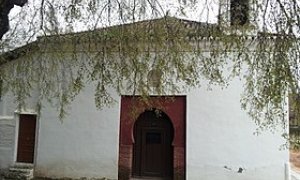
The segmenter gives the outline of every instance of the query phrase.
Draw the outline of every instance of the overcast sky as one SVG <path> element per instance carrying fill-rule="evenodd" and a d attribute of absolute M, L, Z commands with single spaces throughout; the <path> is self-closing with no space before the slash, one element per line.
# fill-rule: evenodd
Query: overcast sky
<path fill-rule="evenodd" d="M 159 5 L 157 5 L 158 12 L 156 13 L 157 17 L 161 17 L 168 12 L 170 16 L 173 16 L 189 20 L 215 23 L 217 22 L 218 6 L 218 0 L 204 0 L 198 1 L 195 5 L 188 2 L 185 4 L 179 3 L 178 0 L 160 0 Z M 102 22 L 97 24 L 98 27 L 112 25 L 121 23 L 118 17 L 117 12 L 112 12 L 109 23 L 108 24 L 107 11 L 102 11 L 102 7 L 106 1 L 101 1 L 96 5 L 99 9 L 92 18 L 90 14 L 85 14 L 85 10 L 82 6 L 77 9 L 82 8 L 82 17 L 73 22 L 75 28 L 72 30 L 76 31 L 87 30 L 93 28 L 97 20 Z M 14 27 L 18 24 L 22 24 L 22 26 L 17 28 L 23 28 L 31 25 L 34 16 L 36 20 L 35 28 L 39 28 L 38 23 L 40 16 L 40 6 L 41 0 L 29 0 L 28 4 L 22 8 L 15 6 L 12 10 L 9 16 L 11 20 L 11 26 Z M 63 28 L 65 26 L 64 22 L 63 17 L 68 11 L 64 9 L 61 5 L 66 5 L 66 1 L 60 2 L 52 0 L 54 9 L 59 21 L 59 27 Z M 150 9 L 148 5 L 148 11 L 141 17 L 137 18 L 137 20 L 148 19 L 153 18 L 155 15 L 152 14 Z M 82 4 L 88 4 L 88 0 L 81 0 Z M 131 0 L 127 0 L 127 4 L 130 4 Z M 102 15 L 99 20 L 99 14 L 102 13 Z M 110 9 L 117 9 L 117 7 L 113 7 Z M 50 6 L 44 5 L 46 7 Z M 140 6 L 140 4 L 136 6 Z"/>
<path fill-rule="evenodd" d="M 9 45 L 13 47 L 22 45 L 35 40 L 37 36 L 42 36 L 52 34 L 58 34 L 90 30 L 107 26 L 124 23 L 128 23 L 132 22 L 132 18 L 133 0 L 97 0 L 93 7 L 96 7 L 91 12 L 89 4 L 93 0 L 66 0 L 62 1 L 54 0 L 45 0 L 44 6 L 45 11 L 41 11 L 41 4 L 42 0 L 28 0 L 28 3 L 22 8 L 15 6 L 12 10 L 9 16 L 10 20 L 10 30 L 3 38 L 2 44 Z M 217 23 L 217 18 L 219 10 L 219 0 L 138 0 L 135 10 L 135 21 L 154 18 L 158 18 L 164 16 L 168 11 L 170 16 L 196 21 L 213 23 Z M 271 11 L 263 23 L 262 19 L 257 19 L 258 24 L 263 25 L 265 21 L 269 30 L 276 29 L 275 25 L 282 22 L 279 18 L 279 22 L 273 23 L 275 18 L 279 17 L 272 12 Z M 116 3 L 119 2 L 123 3 L 123 14 L 125 18 L 121 19 L 119 15 L 120 12 Z M 159 1 L 156 5 L 157 10 L 154 14 L 148 4 Z M 66 17 L 73 12 L 80 14 L 78 18 L 71 19 Z M 69 6 L 71 1 L 81 2 L 74 8 L 75 11 Z M 108 16 L 108 7 L 105 3 L 109 1 L 113 3 L 110 12 L 110 16 Z M 266 1 L 261 1 L 270 3 L 267 10 L 274 5 L 275 0 L 270 0 Z M 143 12 L 145 13 L 139 13 L 142 9 L 143 4 L 147 4 L 147 8 Z M 42 18 L 41 14 L 43 14 L 44 23 L 40 23 Z M 49 19 L 50 15 L 56 18 L 51 18 L 51 22 Z M 197 1 L 194 5 L 190 1 Z"/>
<path fill-rule="evenodd" d="M 129 23 L 133 21 L 127 19 L 131 17 L 130 13 L 132 8 L 132 0 L 127 0 L 117 1 L 124 3 L 124 7 L 126 7 L 123 14 L 126 20 L 120 18 L 117 4 L 112 4 L 109 18 L 106 4 L 107 0 L 99 0 L 93 5 L 97 8 L 92 14 L 88 5 L 91 1 L 89 0 L 78 0 L 79 4 L 75 9 L 80 11 L 80 17 L 71 20 L 66 17 L 72 12 L 70 6 L 68 6 L 72 0 L 56 1 L 58 0 L 45 0 L 44 8 L 46 11 L 41 11 L 41 0 L 28 0 L 28 3 L 22 8 L 15 6 L 11 11 L 9 15 L 10 23 L 10 31 L 4 35 L 2 43 L 5 47 L 0 48 L 1 49 L 12 49 L 33 41 L 39 36 L 54 34 L 53 30 L 61 34 L 66 33 L 84 31 L 122 23 Z M 137 6 L 136 11 L 135 21 L 163 17 L 167 12 L 171 16 L 196 21 L 215 23 L 217 22 L 218 8 L 218 0 L 200 0 L 194 4 L 190 3 L 191 0 L 158 0 L 156 7 L 158 11 L 154 13 L 150 10 L 149 3 L 145 11 L 139 17 L 139 11 L 141 9 L 143 3 L 153 2 L 157 0 L 139 0 Z M 54 15 L 55 18 L 50 21 L 46 19 L 49 17 L 47 13 Z M 41 15 L 43 12 L 44 24 L 41 23 Z M 112 2 L 118 2 L 115 0 L 109 0 Z M 102 10 L 104 6 L 106 9 Z M 182 1 L 188 1 L 185 3 Z"/>

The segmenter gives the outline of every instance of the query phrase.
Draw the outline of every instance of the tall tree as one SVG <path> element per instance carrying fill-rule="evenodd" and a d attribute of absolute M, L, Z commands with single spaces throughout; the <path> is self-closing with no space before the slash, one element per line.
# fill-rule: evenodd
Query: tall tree
<path fill-rule="evenodd" d="M 149 70 L 150 65 L 141 60 L 141 54 L 145 58 L 157 60 L 152 66 L 158 72 L 163 72 L 170 77 L 177 77 L 167 80 L 168 84 L 157 89 L 160 94 L 166 91 L 180 91 L 175 84 L 179 81 L 190 87 L 200 86 L 200 77 L 207 78 L 210 83 L 226 86 L 232 77 L 242 77 L 245 81 L 245 90 L 241 100 L 243 108 L 247 109 L 260 128 L 271 128 L 278 123 L 286 125 L 285 119 L 277 119 L 286 115 L 285 100 L 287 93 L 298 94 L 300 89 L 299 54 L 300 3 L 295 0 L 288 1 L 282 0 L 264 0 L 260 1 L 250 0 L 237 1 L 233 0 L 221 0 L 217 2 L 213 0 L 200 1 L 194 0 L 165 1 L 153 0 L 130 1 L 110 0 L 70 0 L 64 1 L 49 0 L 31 1 L 15 16 L 13 26 L 0 43 L 3 51 L 31 42 L 38 36 L 49 35 L 36 41 L 43 44 L 35 47 L 35 43 L 30 44 L 29 49 L 19 49 L 23 53 L 39 47 L 41 55 L 37 57 L 45 61 L 38 61 L 33 67 L 31 61 L 24 61 L 17 66 L 17 73 L 0 61 L 0 73 L 3 84 L 3 92 L 12 91 L 16 96 L 16 101 L 22 103 L 29 95 L 29 89 L 35 86 L 42 88 L 40 98 L 56 97 L 59 101 L 62 115 L 66 103 L 71 102 L 75 95 L 79 93 L 86 82 L 95 82 L 95 104 L 100 108 L 113 102 L 107 89 L 112 86 L 120 93 L 125 89 L 133 89 L 133 93 L 149 94 L 144 72 Z M 78 42 L 83 42 L 93 48 L 95 41 L 104 46 L 92 56 L 88 58 L 88 62 L 83 63 L 78 59 L 90 48 L 81 48 L 77 47 Z M 191 47 L 185 40 L 187 37 L 197 43 L 203 42 L 206 37 L 208 43 L 211 37 L 216 41 L 209 46 L 210 52 L 209 56 L 205 55 L 205 51 Z M 72 44 L 71 60 L 66 60 L 64 53 L 60 53 L 60 49 L 55 49 L 57 42 L 63 43 L 67 42 Z M 189 22 L 182 19 L 180 24 L 175 20 L 166 16 L 167 14 L 172 16 L 189 17 L 203 22 Z M 128 26 L 120 24 L 137 22 L 158 17 L 165 17 L 156 26 L 152 21 L 145 21 Z M 137 41 L 151 42 L 151 47 L 143 44 L 137 48 L 133 42 Z M 120 62 L 110 61 L 115 56 L 128 60 Z M 89 30 L 89 32 L 81 33 L 81 40 L 74 31 Z M 8 57 L 12 57 L 9 53 L 2 56 L 2 62 L 6 62 Z M 231 52 L 232 63 L 228 64 L 226 60 L 229 56 L 228 52 Z M 187 60 L 182 48 L 192 55 Z M 46 56 L 50 56 L 57 61 L 48 62 Z M 79 67 L 77 72 L 71 70 L 74 66 Z M 0 22 L 7 25 L 7 18 Z M 12 4 L 1 6 L 11 8 Z M 133 83 L 126 84 L 124 79 Z M 219 25 L 215 25 L 218 16 Z M 3 11 L 5 16 L 10 11 Z M 62 37 L 61 33 L 69 33 Z M 227 12 L 230 8 L 235 11 Z M 7 30 L 7 26 L 0 26 Z M 112 42 L 118 45 L 113 47 Z"/>

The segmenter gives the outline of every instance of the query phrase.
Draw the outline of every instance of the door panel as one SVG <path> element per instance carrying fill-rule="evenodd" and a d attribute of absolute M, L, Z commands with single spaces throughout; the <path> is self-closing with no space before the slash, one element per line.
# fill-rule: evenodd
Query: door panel
<path fill-rule="evenodd" d="M 35 141 L 36 121 L 36 116 L 34 115 L 20 115 L 19 122 L 19 133 L 18 137 L 17 156 L 17 162 L 32 163 L 33 163 L 34 157 Z"/>
<path fill-rule="evenodd" d="M 172 126 L 171 124 L 165 116 L 157 117 L 154 113 L 147 111 L 140 116 L 135 125 L 134 129 L 135 145 L 134 143 L 133 172 L 134 176 L 163 177 L 171 177 L 173 173 L 172 174 L 173 160 L 173 155 L 171 142 L 173 137 Z"/>
<path fill-rule="evenodd" d="M 143 161 L 142 168 L 142 175 L 149 176 L 163 176 L 164 172 L 165 172 L 164 159 L 164 144 L 165 146 L 164 138 L 164 134 L 162 130 L 154 130 L 144 129 L 143 136 L 143 146 L 144 148 L 142 156 L 142 163 Z"/>

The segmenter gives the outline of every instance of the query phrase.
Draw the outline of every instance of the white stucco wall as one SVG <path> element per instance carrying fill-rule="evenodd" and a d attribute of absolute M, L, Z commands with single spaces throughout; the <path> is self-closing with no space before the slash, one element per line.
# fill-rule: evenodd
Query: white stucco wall
<path fill-rule="evenodd" d="M 15 141 L 15 132 L 16 126 L 15 121 L 13 117 L 1 116 L 0 117 L 0 169 L 4 169 L 9 167 L 9 166 L 13 165 L 14 161 L 14 157 Z"/>
<path fill-rule="evenodd" d="M 227 89 L 222 89 L 218 87 L 213 87 L 212 91 L 205 90 L 205 88 L 192 91 L 187 95 L 187 179 L 192 180 L 202 179 L 223 180 L 281 180 L 285 179 L 285 165 L 289 160 L 288 149 L 281 150 L 281 146 L 286 142 L 280 135 L 284 132 L 279 130 L 274 133 L 264 132 L 258 136 L 253 134 L 256 127 L 253 122 L 241 108 L 240 103 L 240 94 L 242 91 L 242 85 L 240 81 L 234 80 Z M 243 169 L 242 173 L 238 173 L 239 168 Z"/>
<path fill-rule="evenodd" d="M 1 97 L 0 106 L 0 169 L 3 169 L 8 168 L 14 165 L 16 161 L 17 151 L 18 132 L 18 128 L 19 114 L 36 114 L 37 112 L 35 108 L 37 97 L 37 91 L 33 92 L 31 98 L 26 100 L 26 104 L 27 104 L 26 108 L 24 108 L 20 110 L 18 109 L 13 95 L 9 93 L 6 94 Z"/>
<path fill-rule="evenodd" d="M 226 89 L 215 87 L 211 90 L 206 90 L 206 88 L 196 89 L 186 94 L 187 98 L 187 137 L 186 141 L 187 147 L 187 157 L 186 178 L 190 180 L 206 179 L 211 180 L 285 180 L 285 165 L 289 159 L 287 149 L 279 149 L 286 142 L 280 135 L 284 132 L 279 130 L 274 133 L 264 132 L 258 136 L 253 134 L 256 128 L 254 123 L 240 107 L 240 94 L 242 89 L 242 85 L 237 79 Z M 100 110 L 96 109 L 94 103 L 94 94 L 93 87 L 88 86 L 75 100 L 69 110 L 69 116 L 61 123 L 58 119 L 55 107 L 48 107 L 43 109 L 40 120 L 38 143 L 38 148 L 35 173 L 39 176 L 62 177 L 104 177 L 117 179 L 118 169 L 119 120 L 120 118 L 120 97 L 115 96 L 117 101 L 113 107 Z M 238 173 L 239 168 L 243 169 L 242 173 Z"/>
<path fill-rule="evenodd" d="M 3 97 L 3 95 L 0 99 L 0 169 L 4 169 L 10 167 L 14 162 L 14 158 L 15 138 L 16 122 L 13 116 L 8 116 L 6 112 L 7 107 L 6 104 L 6 100 L 9 96 Z"/>
<path fill-rule="evenodd" d="M 280 150 L 280 146 L 286 142 L 281 136 L 282 131 L 277 131 L 273 133 L 265 132 L 258 136 L 254 135 L 256 126 L 241 108 L 240 103 L 240 94 L 242 90 L 242 84 L 238 79 L 231 82 L 228 88 L 213 87 L 212 91 L 206 90 L 205 84 L 201 89 L 197 89 L 181 94 L 187 97 L 186 114 L 187 129 L 186 144 L 186 179 L 191 180 L 285 180 L 285 165 L 288 161 L 288 149 Z M 119 129 L 120 115 L 120 103 L 121 97 L 114 95 L 116 102 L 114 106 L 100 110 L 96 109 L 94 102 L 94 87 L 89 85 L 75 98 L 71 106 L 67 109 L 69 114 L 61 123 L 58 118 L 57 107 L 44 102 L 38 122 L 35 158 L 35 175 L 60 178 L 65 177 L 77 178 L 84 177 L 105 177 L 117 180 L 118 170 Z M 17 124 L 16 107 L 11 96 L 5 98 L 5 105 L 2 110 L 2 115 L 10 117 L 9 124 Z M 1 167 L 6 166 L 15 160 L 15 149 L 8 147 L 2 148 L 0 143 L 0 159 Z M 36 95 L 28 100 L 27 112 L 33 112 Z M 237 173 L 239 167 L 243 169 L 242 173 Z"/>
<path fill-rule="evenodd" d="M 278 131 L 274 133 L 264 132 L 258 136 L 253 134 L 256 127 L 244 111 L 241 110 L 239 101 L 242 85 L 237 81 L 233 81 L 227 89 L 223 89 L 215 87 L 211 91 L 204 88 L 191 91 L 187 95 L 187 158 L 186 177 L 190 180 L 206 179 L 211 180 L 285 180 L 285 165 L 288 161 L 288 151 L 279 149 L 286 142 L 281 136 L 282 131 Z M 119 122 L 120 116 L 120 97 L 116 97 L 117 103 L 111 108 L 107 108 L 100 111 L 96 109 L 94 104 L 93 87 L 88 86 L 76 99 L 69 110 L 69 116 L 61 123 L 58 119 L 55 107 L 48 107 L 43 109 L 40 120 L 38 143 L 38 150 L 36 159 L 35 172 L 36 176 L 61 177 L 71 177 L 75 178 L 84 177 L 104 177 L 117 179 L 118 169 Z M 243 169 L 242 173 L 238 173 L 239 168 Z"/>
<path fill-rule="evenodd" d="M 68 110 L 69 115 L 61 123 L 58 119 L 58 114 L 55 107 L 50 107 L 48 106 L 42 110 L 40 119 L 38 143 L 38 149 L 35 168 L 35 176 L 62 177 L 71 177 L 75 178 L 84 177 L 105 177 L 113 179 L 117 179 L 118 171 L 118 163 L 119 121 L 120 117 L 119 112 L 119 102 L 116 102 L 114 108 L 106 108 L 100 111 L 101 110 L 96 109 L 94 102 L 94 87 L 88 86 L 83 92 L 79 94 Z"/>

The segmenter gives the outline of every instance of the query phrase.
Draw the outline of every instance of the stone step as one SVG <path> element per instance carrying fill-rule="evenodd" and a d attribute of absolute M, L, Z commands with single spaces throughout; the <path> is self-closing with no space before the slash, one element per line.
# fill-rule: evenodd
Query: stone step
<path fill-rule="evenodd" d="M 12 168 L 16 168 L 29 169 L 33 169 L 34 165 L 33 167 L 33 164 L 23 163 L 17 163 L 13 166 L 12 167 Z"/>
<path fill-rule="evenodd" d="M 3 174 L 4 180 L 29 180 L 33 179 L 33 165 L 29 164 L 17 164 L 13 166 L 10 169 Z"/>
<path fill-rule="evenodd" d="M 20 173 L 26 174 L 31 173 L 32 170 L 33 172 L 33 169 L 25 168 L 18 168 L 12 167 L 8 170 L 11 172 Z"/>

